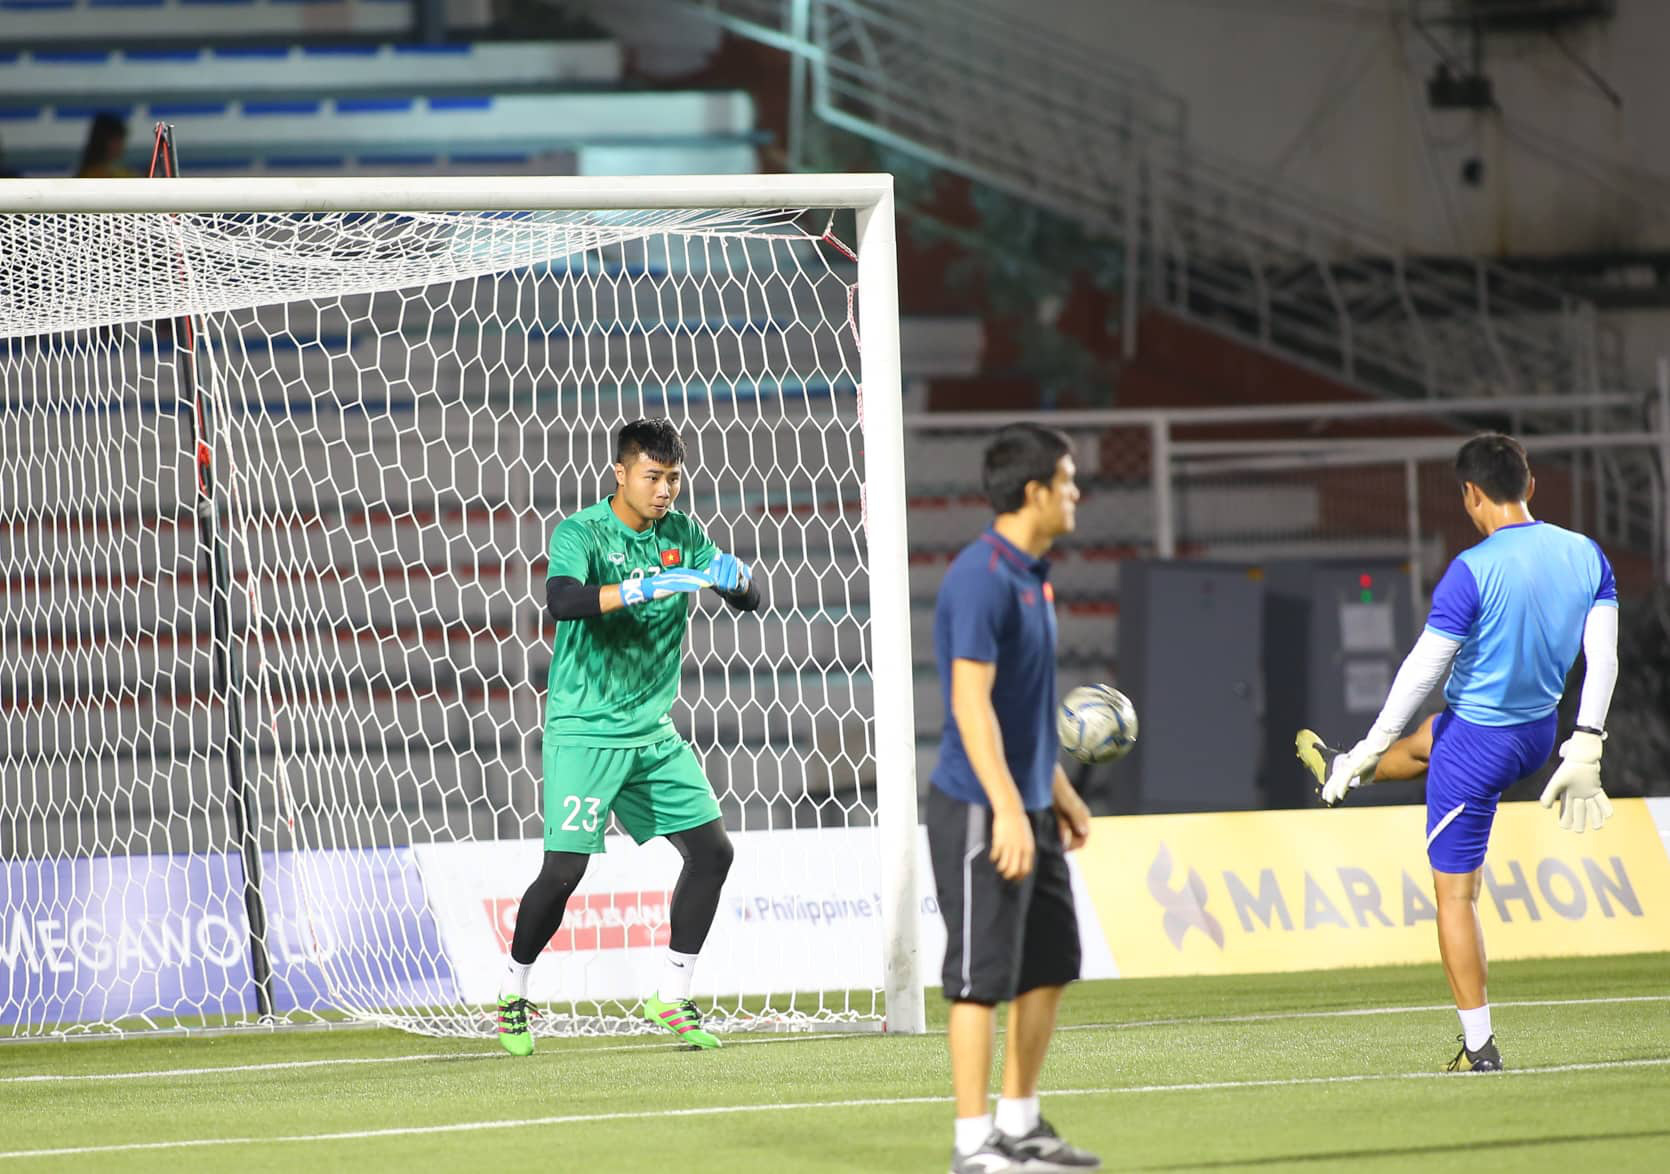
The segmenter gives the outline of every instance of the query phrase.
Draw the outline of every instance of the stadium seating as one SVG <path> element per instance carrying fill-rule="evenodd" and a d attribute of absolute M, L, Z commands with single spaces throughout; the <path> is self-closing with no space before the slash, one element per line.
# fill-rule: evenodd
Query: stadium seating
<path fill-rule="evenodd" d="M 654 174 L 751 172 L 761 142 L 750 97 L 740 91 L 641 91 L 622 84 L 622 52 L 614 40 L 582 29 L 569 39 L 414 43 L 406 0 L 310 0 L 304 3 L 244 0 L 0 0 L 0 136 L 8 167 L 31 177 L 72 173 L 91 117 L 105 110 L 129 120 L 128 165 L 142 170 L 153 122 L 173 123 L 185 174 Z M 488 5 L 478 0 L 453 0 L 448 11 L 454 33 L 485 25 Z"/>
<path fill-rule="evenodd" d="M 118 39 L 278 38 L 299 36 L 404 35 L 413 31 L 413 7 L 409 0 L 0 0 L 0 47 L 6 43 L 35 44 L 46 42 L 81 42 L 106 44 Z M 484 29 L 491 21 L 491 0 L 446 0 L 446 20 L 450 28 L 461 30 Z"/>
<path fill-rule="evenodd" d="M 209 103 L 233 94 L 246 98 L 275 93 L 287 94 L 320 82 L 339 84 L 347 72 L 356 90 L 439 92 L 451 87 L 478 91 L 489 78 L 494 89 L 607 87 L 622 81 L 621 51 L 613 40 L 412 43 L 406 42 L 342 41 L 275 44 L 237 42 L 159 47 L 136 42 L 123 49 L 32 47 L 0 55 L 0 99 L 86 105 L 106 101 L 144 104 L 157 96 Z"/>
<path fill-rule="evenodd" d="M 623 150 L 630 151 L 636 173 L 747 172 L 755 169 L 750 99 L 736 93 L 580 93 L 473 95 L 411 93 L 311 98 L 152 101 L 125 107 L 113 103 L 19 106 L 0 109 L 8 157 L 24 172 L 62 174 L 81 146 L 89 116 L 103 108 L 126 114 L 139 134 L 155 120 L 174 124 L 184 169 L 196 174 L 456 173 L 619 173 Z"/>

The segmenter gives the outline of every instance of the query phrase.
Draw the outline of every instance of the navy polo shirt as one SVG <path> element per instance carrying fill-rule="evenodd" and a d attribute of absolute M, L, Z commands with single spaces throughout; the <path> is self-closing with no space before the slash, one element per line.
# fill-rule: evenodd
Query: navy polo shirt
<path fill-rule="evenodd" d="M 951 666 L 954 658 L 996 664 L 992 701 L 1001 734 L 1005 757 L 1027 811 L 1050 808 L 1058 748 L 1054 725 L 1056 702 L 1055 662 L 1057 631 L 1047 560 L 1032 558 L 990 528 L 955 557 L 938 592 L 933 636 L 946 717 L 939 755 L 930 781 L 948 795 L 968 803 L 990 804 L 968 760 L 951 708 Z"/>

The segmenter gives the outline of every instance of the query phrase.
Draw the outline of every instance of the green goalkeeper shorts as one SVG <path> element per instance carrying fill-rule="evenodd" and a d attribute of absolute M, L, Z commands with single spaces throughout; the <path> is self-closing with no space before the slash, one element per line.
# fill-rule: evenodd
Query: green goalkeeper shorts
<path fill-rule="evenodd" d="M 720 817 L 720 808 L 696 756 L 682 738 L 674 736 L 643 747 L 588 747 L 565 745 L 548 736 L 543 743 L 545 850 L 591 854 L 604 852 L 604 834 L 611 811 L 637 843 L 697 827 Z"/>

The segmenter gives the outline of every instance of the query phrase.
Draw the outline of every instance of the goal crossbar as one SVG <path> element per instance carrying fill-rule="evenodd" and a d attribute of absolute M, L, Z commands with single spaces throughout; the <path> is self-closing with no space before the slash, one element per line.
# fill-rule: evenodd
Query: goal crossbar
<path fill-rule="evenodd" d="M 502 212 L 525 211 L 807 207 L 872 210 L 892 200 L 893 178 L 887 174 L 645 177 L 318 177 L 180 178 L 161 183 L 135 183 L 129 179 L 19 179 L 0 186 L 0 213 L 43 212 L 132 213 Z"/>

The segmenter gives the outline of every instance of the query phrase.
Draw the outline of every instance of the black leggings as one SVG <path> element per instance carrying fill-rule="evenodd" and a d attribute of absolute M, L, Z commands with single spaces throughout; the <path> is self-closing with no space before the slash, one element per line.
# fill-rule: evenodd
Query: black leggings
<path fill-rule="evenodd" d="M 670 948 L 678 953 L 699 954 L 717 911 L 720 894 L 735 852 L 720 820 L 667 836 L 684 861 L 675 888 L 669 913 L 671 931 Z M 567 902 L 583 877 L 591 857 L 581 853 L 546 851 L 540 873 L 526 891 L 521 902 L 510 951 L 513 961 L 525 965 L 532 964 L 560 927 Z"/>

